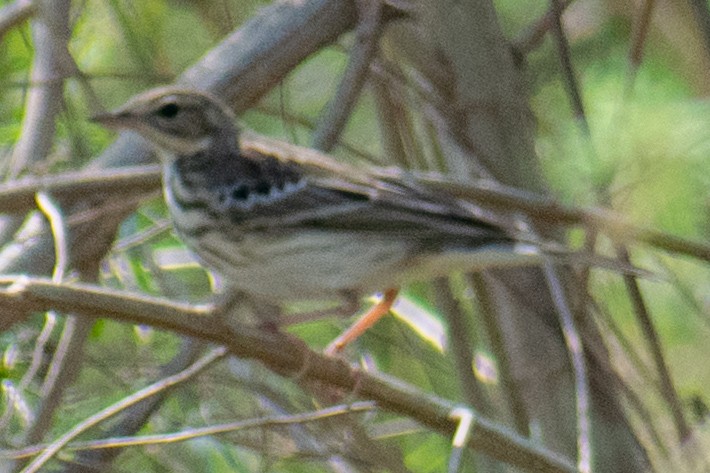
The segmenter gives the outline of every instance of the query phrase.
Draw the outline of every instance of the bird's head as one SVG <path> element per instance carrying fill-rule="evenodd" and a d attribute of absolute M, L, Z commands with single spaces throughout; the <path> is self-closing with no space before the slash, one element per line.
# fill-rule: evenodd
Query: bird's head
<path fill-rule="evenodd" d="M 151 90 L 134 97 L 121 107 L 113 111 L 92 117 L 92 120 L 112 129 L 130 129 L 140 134 L 169 155 L 186 155 L 201 152 L 221 146 L 236 147 L 237 129 L 234 123 L 234 116 L 229 108 L 218 99 L 204 92 L 169 87 Z"/>

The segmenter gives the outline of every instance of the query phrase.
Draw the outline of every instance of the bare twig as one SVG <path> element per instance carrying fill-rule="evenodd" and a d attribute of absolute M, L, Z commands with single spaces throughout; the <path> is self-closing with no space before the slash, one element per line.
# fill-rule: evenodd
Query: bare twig
<path fill-rule="evenodd" d="M 32 24 L 33 43 L 35 47 L 31 81 L 34 85 L 29 91 L 20 139 L 14 149 L 7 173 L 10 178 L 14 178 L 30 166 L 45 159 L 53 143 L 55 128 L 55 120 L 61 108 L 64 79 L 67 74 L 67 59 L 69 55 L 67 48 L 70 33 L 68 24 L 70 5 L 69 0 L 51 0 L 38 3 L 38 8 Z"/>
<path fill-rule="evenodd" d="M 16 1 L 5 6 L 0 9 L 0 42 L 9 29 L 21 23 L 33 15 L 36 11 L 36 2 L 32 0 L 16 0 Z"/>
<path fill-rule="evenodd" d="M 513 370 L 509 352 L 506 348 L 501 326 L 496 317 L 496 308 L 490 295 L 492 289 L 489 282 L 484 274 L 474 273 L 467 276 L 468 283 L 474 289 L 484 327 L 490 343 L 492 351 L 497 361 L 498 371 L 502 395 L 505 397 L 514 426 L 517 432 L 527 438 L 530 434 L 530 420 L 519 384 L 513 377 Z"/>
<path fill-rule="evenodd" d="M 495 413 L 485 392 L 473 374 L 471 367 L 471 363 L 474 358 L 474 346 L 471 327 L 466 322 L 467 318 L 462 312 L 450 288 L 448 278 L 438 278 L 433 281 L 434 293 L 437 305 L 446 319 L 454 364 L 458 372 L 457 378 L 466 402 L 484 415 L 491 416 Z"/>
<path fill-rule="evenodd" d="M 104 170 L 76 171 L 53 175 L 45 177 L 27 177 L 0 184 L 0 212 L 7 213 L 25 213 L 35 208 L 35 195 L 39 192 L 48 192 L 64 205 L 75 200 L 79 201 L 94 198 L 98 195 L 105 195 L 117 198 L 122 195 L 134 195 L 159 189 L 161 184 L 161 175 L 159 166 L 149 165 Z"/>
<path fill-rule="evenodd" d="M 4 310 L 28 312 L 53 307 L 57 310 L 71 310 L 77 314 L 92 318 L 109 317 L 119 321 L 149 325 L 225 346 L 235 356 L 259 360 L 278 374 L 298 375 L 303 382 L 322 382 L 347 392 L 355 389 L 361 397 L 375 401 L 383 409 L 414 418 L 423 425 L 448 436 L 452 436 L 457 424 L 449 418 L 454 405 L 450 402 L 425 393 L 414 387 L 381 374 L 369 373 L 350 366 L 343 360 L 330 358 L 310 350 L 301 342 L 287 335 L 241 326 L 236 330 L 226 327 L 213 318 L 205 318 L 210 309 L 172 303 L 150 297 L 140 297 L 113 290 L 82 284 L 56 285 L 47 280 L 8 276 L 0 278 L 0 284 L 10 285 L 0 292 L 0 306 Z M 476 427 L 473 431 L 468 446 L 499 460 L 534 472 L 561 473 L 576 472 L 574 466 L 554 453 L 538 446 L 483 417 L 476 417 Z"/>
<path fill-rule="evenodd" d="M 641 63 L 643 56 L 643 52 L 646 41 L 655 4 L 655 0 L 645 0 L 641 3 L 639 14 L 635 16 L 633 25 L 632 42 L 628 56 L 631 67 L 631 76 L 634 77 L 637 70 Z"/>
<path fill-rule="evenodd" d="M 687 0 L 693 9 L 696 21 L 702 33 L 704 41 L 706 54 L 710 51 L 710 9 L 706 1 L 700 0 Z"/>
<path fill-rule="evenodd" d="M 123 448 L 133 446 L 141 446 L 176 443 L 202 437 L 235 432 L 250 429 L 309 423 L 327 420 L 335 417 L 371 411 L 377 406 L 371 401 L 360 401 L 355 403 L 337 405 L 309 412 L 298 414 L 275 416 L 267 416 L 241 421 L 190 429 L 175 433 L 112 438 L 99 440 L 69 443 L 61 449 L 67 451 L 79 451 Z M 0 459 L 17 459 L 34 455 L 46 449 L 46 446 L 30 446 L 18 451 L 0 452 Z"/>
<path fill-rule="evenodd" d="M 281 106 L 278 111 L 272 105 L 261 103 L 253 108 L 252 111 L 262 112 L 268 116 L 276 117 L 289 123 L 295 124 L 312 131 L 316 128 L 316 122 L 305 116 L 291 111 Z M 343 137 L 341 137 L 338 144 L 340 148 L 362 161 L 374 164 L 379 161 L 377 157 L 361 148 L 356 144 L 345 141 Z"/>
<path fill-rule="evenodd" d="M 436 304 L 444 316 L 448 326 L 448 332 L 452 357 L 458 374 L 457 377 L 465 402 L 475 408 L 484 415 L 491 417 L 495 415 L 495 410 L 481 383 L 477 380 L 471 367 L 472 360 L 475 360 L 474 351 L 476 344 L 472 329 L 452 292 L 447 278 L 437 278 L 432 282 Z M 451 414 L 454 418 L 461 417 L 459 427 L 453 437 L 452 450 L 449 460 L 447 473 L 459 473 L 465 444 L 457 438 L 462 424 L 466 423 L 471 414 L 467 409 L 455 409 Z M 483 456 L 475 458 L 477 469 L 493 473 L 501 472 L 505 470 L 500 463 L 494 462 L 489 458 Z M 467 428 L 476 428 L 472 424 Z"/>
<path fill-rule="evenodd" d="M 383 25 L 383 6 L 380 0 L 363 0 L 354 2 L 358 5 L 359 20 L 356 32 L 356 42 L 343 77 L 336 93 L 331 99 L 327 110 L 321 118 L 313 137 L 313 147 L 325 151 L 330 151 L 336 144 L 359 96 L 368 74 L 369 68 L 378 47 Z"/>
<path fill-rule="evenodd" d="M 145 399 L 186 381 L 226 355 L 226 349 L 217 347 L 205 356 L 183 371 L 172 376 L 161 380 L 106 408 L 78 424 L 47 447 L 42 454 L 32 461 L 21 473 L 35 473 L 64 446 L 79 435 L 97 424 L 123 411 L 127 408 Z"/>
<path fill-rule="evenodd" d="M 590 130 L 585 112 L 580 90 L 572 62 L 570 47 L 567 37 L 564 31 L 561 18 L 564 6 L 562 0 L 550 0 L 551 4 L 552 18 L 552 29 L 557 46 L 562 69 L 562 73 L 573 112 L 575 116 L 579 121 L 586 136 L 590 137 Z"/>
<path fill-rule="evenodd" d="M 50 222 L 50 226 L 55 244 L 55 264 L 52 276 L 52 280 L 57 283 L 61 283 L 68 268 L 69 257 L 67 233 L 67 228 L 64 215 L 59 206 L 46 192 L 41 191 L 36 194 L 36 199 L 37 205 Z"/>
<path fill-rule="evenodd" d="M 5 177 L 14 178 L 31 165 L 45 160 L 53 144 L 55 132 L 55 120 L 61 108 L 64 79 L 66 75 L 66 59 L 69 55 L 67 48 L 69 37 L 68 17 L 70 0 L 50 0 L 32 3 L 34 16 L 31 27 L 34 46 L 34 53 L 31 76 L 31 82 L 35 85 L 28 91 L 23 119 L 21 135 L 3 169 Z M 0 235 L 4 238 L 10 238 L 20 226 L 22 222 L 19 218 L 3 218 L 0 222 Z"/>
<path fill-rule="evenodd" d="M 629 295 L 637 318 L 654 361 L 661 385 L 661 392 L 663 397 L 668 404 L 673 416 L 677 435 L 681 442 L 689 438 L 691 430 L 684 415 L 682 405 L 674 386 L 669 370 L 664 357 L 660 341 L 637 281 L 632 275 L 624 275 L 624 282 Z M 618 245 L 617 252 L 621 260 L 630 263 L 630 258 L 627 248 Z"/>
<path fill-rule="evenodd" d="M 589 381 L 582 342 L 560 278 L 552 264 L 548 262 L 541 266 L 553 300 L 572 365 L 575 384 L 575 392 L 577 427 L 577 465 L 580 473 L 591 473 L 591 447 L 590 400 Z"/>
<path fill-rule="evenodd" d="M 553 28 L 556 14 L 555 9 L 551 8 L 540 18 L 533 23 L 519 36 L 512 41 L 512 47 L 517 53 L 523 55 L 528 54 L 541 45 L 544 38 L 548 31 Z M 560 7 L 563 11 L 571 4 L 573 0 L 567 0 L 560 3 Z"/>
<path fill-rule="evenodd" d="M 628 99 L 631 95 L 638 71 L 643 59 L 643 54 L 646 43 L 655 5 L 655 0 L 643 0 L 639 8 L 638 14 L 634 16 L 631 39 L 631 45 L 628 54 L 629 69 L 625 80 L 624 95 L 624 99 Z M 621 106 L 620 110 L 623 110 L 624 101 Z"/>
<path fill-rule="evenodd" d="M 75 380 L 79 373 L 79 369 L 83 355 L 85 342 L 94 321 L 72 316 L 66 318 L 60 338 L 52 357 L 49 369 L 42 385 L 41 400 L 37 416 L 30 428 L 26 432 L 25 443 L 36 443 L 49 431 L 53 417 L 61 402 L 62 396 L 69 385 Z M 48 312 L 52 311 L 51 307 Z"/>
<path fill-rule="evenodd" d="M 592 229 L 606 234 L 614 240 L 629 242 L 642 242 L 663 250 L 708 261 L 710 261 L 710 243 L 693 240 L 673 235 L 651 228 L 638 226 L 629 222 L 620 214 L 613 211 L 600 208 L 586 208 L 567 206 L 549 197 L 483 180 L 473 184 L 456 183 L 436 175 L 418 176 L 418 181 L 449 192 L 453 195 L 498 208 L 520 211 L 534 220 L 543 224 L 571 225 L 582 224 Z"/>
<path fill-rule="evenodd" d="M 386 161 L 389 164 L 394 164 L 406 169 L 416 169 L 446 171 L 445 160 L 440 158 L 438 154 L 429 162 L 425 153 L 426 140 L 420 140 L 412 110 L 417 106 L 417 101 L 408 99 L 411 87 L 399 64 L 382 58 L 383 54 L 374 61 L 370 67 L 371 76 L 370 83 L 376 102 Z M 435 91 L 429 90 L 430 95 L 418 90 L 419 99 L 426 103 L 440 98 Z M 432 147 L 439 151 L 439 145 L 433 137 L 433 132 L 429 136 Z M 433 131 L 433 127 L 427 123 L 428 130 Z"/>
<path fill-rule="evenodd" d="M 41 400 L 36 418 L 30 427 L 24 440 L 30 444 L 39 441 L 50 428 L 52 419 L 59 405 L 66 389 L 74 380 L 78 374 L 83 354 L 84 343 L 93 324 L 91 321 L 70 316 L 65 319 L 61 335 L 53 354 L 40 391 Z M 57 202 L 44 192 L 37 192 L 36 197 L 37 205 L 49 220 L 55 246 L 55 263 L 51 280 L 56 283 L 61 283 L 68 268 L 69 255 L 67 225 L 65 217 Z M 46 320 L 53 325 L 57 317 L 56 313 L 52 310 L 48 310 Z"/>

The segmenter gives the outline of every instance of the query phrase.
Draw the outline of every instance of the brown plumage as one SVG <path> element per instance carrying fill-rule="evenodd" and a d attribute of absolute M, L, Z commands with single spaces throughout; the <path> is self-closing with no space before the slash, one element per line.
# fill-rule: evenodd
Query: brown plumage
<path fill-rule="evenodd" d="M 420 187 L 414 175 L 377 173 L 331 161 L 307 162 L 242 151 L 238 144 L 238 132 L 231 111 L 216 98 L 204 93 L 173 88 L 161 88 L 139 95 L 114 112 L 95 118 L 108 127 L 132 129 L 151 141 L 159 152 L 163 164 L 165 196 L 177 233 L 204 262 L 223 276 L 230 285 L 255 297 L 274 302 L 359 296 L 418 279 L 424 279 L 449 272 L 453 261 L 467 261 L 459 269 L 474 266 L 481 249 L 494 245 L 510 247 L 510 238 L 500 229 L 476 219 L 455 198 Z"/>

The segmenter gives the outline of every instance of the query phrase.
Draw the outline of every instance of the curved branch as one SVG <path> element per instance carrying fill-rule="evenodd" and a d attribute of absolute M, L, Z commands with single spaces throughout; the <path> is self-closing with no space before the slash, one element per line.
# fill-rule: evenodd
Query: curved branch
<path fill-rule="evenodd" d="M 456 406 L 451 402 L 424 392 L 413 386 L 380 373 L 374 373 L 350 366 L 343 360 L 329 357 L 311 350 L 300 340 L 286 334 L 269 332 L 253 327 L 227 327 L 216 317 L 208 317 L 215 312 L 210 306 L 197 307 L 152 297 L 141 296 L 85 284 L 56 284 L 46 279 L 32 279 L 22 276 L 2 276 L 0 282 L 5 288 L 0 291 L 0 308 L 18 319 L 30 312 L 53 309 L 91 318 L 107 318 L 130 323 L 148 325 L 224 346 L 233 356 L 258 360 L 271 370 L 283 376 L 295 377 L 305 383 L 320 383 L 345 393 L 356 392 L 359 397 L 376 401 L 379 407 L 414 419 L 423 425 L 447 436 L 453 436 L 457 424 L 449 415 Z M 468 446 L 501 461 L 535 472 L 571 473 L 576 471 L 573 465 L 555 453 L 540 447 L 487 419 L 478 415 Z"/>

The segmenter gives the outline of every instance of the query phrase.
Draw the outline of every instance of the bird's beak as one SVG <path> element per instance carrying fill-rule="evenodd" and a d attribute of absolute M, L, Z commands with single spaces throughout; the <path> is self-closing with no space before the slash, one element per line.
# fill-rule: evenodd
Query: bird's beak
<path fill-rule="evenodd" d="M 119 129 L 130 128 L 133 121 L 132 117 L 127 113 L 119 111 L 110 112 L 100 113 L 90 117 L 90 121 L 98 123 L 107 128 L 117 130 Z"/>

